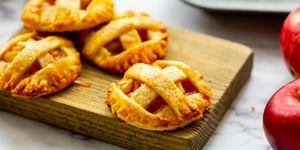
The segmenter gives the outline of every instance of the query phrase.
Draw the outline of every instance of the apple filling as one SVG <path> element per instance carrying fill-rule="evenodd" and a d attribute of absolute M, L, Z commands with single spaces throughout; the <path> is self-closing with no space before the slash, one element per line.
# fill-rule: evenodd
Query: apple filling
<path fill-rule="evenodd" d="M 121 35 L 120 37 L 113 40 L 104 46 L 108 51 L 107 53 L 110 53 L 107 55 L 116 55 L 124 51 L 129 48 L 141 43 L 148 40 L 149 39 L 148 36 L 147 31 L 144 29 L 137 29 L 135 30 L 131 30 Z"/>
<path fill-rule="evenodd" d="M 38 7 L 44 7 L 44 8 L 52 6 L 55 6 L 58 0 L 45 0 L 42 4 L 41 2 L 41 6 Z M 80 8 L 81 10 L 85 10 L 88 6 L 90 4 L 91 0 L 80 0 Z M 74 4 L 76 4 L 75 2 Z M 78 0 L 77 1 L 78 3 Z"/>
<path fill-rule="evenodd" d="M 184 90 L 185 94 L 188 95 L 198 92 L 197 88 L 193 85 L 191 81 L 187 79 L 181 81 L 181 85 Z"/>
<path fill-rule="evenodd" d="M 27 77 L 33 74 L 37 71 L 41 69 L 42 68 L 38 62 L 39 61 L 34 61 L 34 62 L 28 69 L 24 74 L 24 77 Z"/>
<path fill-rule="evenodd" d="M 23 45 L 17 44 L 19 45 L 13 45 L 13 49 L 12 47 L 11 51 L 5 51 L 2 56 L 2 58 L 1 58 L 3 61 L 8 63 L 12 61 L 19 52 L 22 51 L 23 47 L 24 49 L 24 45 Z"/>
<path fill-rule="evenodd" d="M 41 14 L 44 9 L 50 7 L 54 6 L 56 1 L 57 0 L 45 0 L 45 1 L 41 3 L 37 3 L 35 7 L 33 7 L 32 11 L 37 12 L 40 14 Z"/>
<path fill-rule="evenodd" d="M 146 92 L 150 94 L 147 96 L 142 98 L 138 96 L 136 96 L 139 91 L 142 91 L 146 89 L 142 87 L 147 85 L 143 84 L 141 84 L 141 82 L 137 80 L 130 79 L 120 83 L 119 84 L 120 89 L 128 96 L 130 97 L 134 97 L 133 99 L 139 104 L 143 107 L 149 112 L 154 114 L 158 112 L 166 106 L 167 104 L 163 99 L 162 97 L 156 94 L 151 91 L 148 91 Z M 185 92 L 185 95 L 190 95 L 195 93 L 198 92 L 197 88 L 192 84 L 190 80 L 186 79 L 176 83 L 183 92 Z M 137 94 L 135 95 L 131 95 L 134 93 Z"/>
<path fill-rule="evenodd" d="M 89 5 L 91 2 L 91 0 L 81 0 L 81 4 L 80 7 L 81 5 L 80 9 L 82 10 L 86 10 L 86 9 Z"/>
<path fill-rule="evenodd" d="M 55 5 L 56 1 L 57 0 L 45 0 L 43 4 L 46 5 L 50 6 L 51 5 Z"/>
<path fill-rule="evenodd" d="M 164 108 L 163 107 L 167 105 L 167 104 L 160 96 L 156 96 L 154 100 L 153 100 L 147 105 L 146 110 L 154 114 L 160 110 Z M 186 79 L 181 81 L 181 85 L 186 95 L 190 95 L 197 92 L 198 91 L 195 87 L 190 81 L 191 80 Z"/>
<path fill-rule="evenodd" d="M 147 111 L 154 114 L 164 107 L 165 106 L 167 105 L 165 101 L 159 96 L 158 96 L 148 104 L 146 108 Z"/>
<path fill-rule="evenodd" d="M 120 83 L 118 85 L 119 87 L 123 92 L 124 93 L 129 96 L 130 96 L 132 92 L 133 92 L 139 87 L 141 83 L 136 80 L 130 79 L 122 82 L 120 80 Z"/>

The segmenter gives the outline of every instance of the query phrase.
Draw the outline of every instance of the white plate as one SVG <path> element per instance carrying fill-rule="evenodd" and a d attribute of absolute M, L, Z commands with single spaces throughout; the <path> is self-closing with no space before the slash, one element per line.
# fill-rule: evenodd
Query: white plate
<path fill-rule="evenodd" d="M 231 11 L 236 12 L 234 11 L 243 12 L 250 12 L 271 13 L 287 13 L 294 9 L 298 6 L 300 6 L 300 0 L 182 0 L 188 3 L 199 7 L 204 9 L 218 11 Z"/>

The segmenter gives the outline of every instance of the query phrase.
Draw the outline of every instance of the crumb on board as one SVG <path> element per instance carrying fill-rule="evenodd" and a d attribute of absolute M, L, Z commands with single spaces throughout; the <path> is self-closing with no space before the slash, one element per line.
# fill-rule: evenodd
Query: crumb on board
<path fill-rule="evenodd" d="M 81 86 L 86 87 L 90 87 L 91 85 L 92 84 L 87 81 L 85 81 L 83 80 L 78 78 L 78 79 L 75 80 L 74 83 Z"/>
<path fill-rule="evenodd" d="M 212 83 L 212 80 L 207 80 L 208 83 Z"/>
<path fill-rule="evenodd" d="M 256 108 L 253 106 L 251 106 L 251 112 L 255 112 Z"/>

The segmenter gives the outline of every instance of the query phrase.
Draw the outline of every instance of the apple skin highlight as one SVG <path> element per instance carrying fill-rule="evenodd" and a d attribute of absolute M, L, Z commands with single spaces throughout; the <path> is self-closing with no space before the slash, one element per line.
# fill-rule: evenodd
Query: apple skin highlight
<path fill-rule="evenodd" d="M 289 13 L 287 17 L 285 19 L 281 28 L 279 42 L 281 51 L 288 68 L 294 77 L 296 78 L 300 77 L 300 6 Z"/>
<path fill-rule="evenodd" d="M 265 135 L 272 148 L 275 150 L 300 150 L 300 126 L 299 128 L 300 122 L 300 79 L 295 79 L 295 80 L 283 86 L 277 91 L 274 94 L 269 100 L 266 105 L 263 115 L 263 127 Z"/>

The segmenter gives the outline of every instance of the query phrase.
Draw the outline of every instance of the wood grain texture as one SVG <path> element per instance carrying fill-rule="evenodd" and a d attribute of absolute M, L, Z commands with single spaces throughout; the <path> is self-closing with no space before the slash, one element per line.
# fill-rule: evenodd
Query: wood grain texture
<path fill-rule="evenodd" d="M 203 118 L 181 129 L 165 132 L 157 132 L 144 130 L 125 124 L 114 116 L 110 111 L 105 101 L 107 89 L 109 83 L 118 81 L 121 76 L 111 74 L 98 69 L 92 65 L 83 62 L 83 70 L 80 77 L 83 80 L 91 83 L 91 87 L 85 87 L 74 84 L 62 91 L 46 97 L 25 99 L 12 97 L 9 93 L 4 92 L 0 92 L 0 108 L 6 111 L 10 112 L 49 124 L 96 138 L 114 144 L 131 149 L 178 149 L 182 150 L 193 149 L 202 149 L 223 117 L 226 111 L 244 84 L 249 78 L 251 73 L 253 61 L 253 54 L 250 48 L 240 44 L 199 33 L 195 33 L 180 29 L 169 27 L 169 41 L 168 52 L 164 59 L 169 59 L 182 61 L 191 66 L 204 75 L 205 81 L 212 87 L 213 97 L 213 104 L 205 114 Z M 16 33 L 19 34 L 25 31 L 21 30 Z"/>

